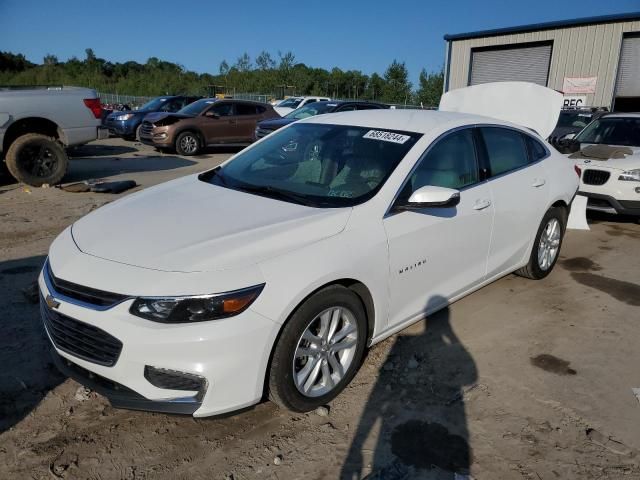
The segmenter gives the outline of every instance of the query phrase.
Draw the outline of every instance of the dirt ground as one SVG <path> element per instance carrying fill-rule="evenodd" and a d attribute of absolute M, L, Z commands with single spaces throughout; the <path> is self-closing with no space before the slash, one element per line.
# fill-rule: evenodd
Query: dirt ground
<path fill-rule="evenodd" d="M 557 266 L 547 279 L 537 282 L 509 275 L 374 347 L 352 384 L 325 411 L 290 415 L 266 401 L 254 408 L 225 418 L 202 419 L 113 409 L 105 399 L 58 374 L 49 359 L 37 308 L 22 292 L 34 281 L 51 241 L 70 223 L 92 210 L 125 194 L 70 193 L 54 188 L 25 188 L 5 181 L 0 190 L 0 479 L 286 479 L 366 478 L 375 480 L 472 478 L 479 479 L 640 479 L 640 403 L 631 390 L 640 386 L 640 223 L 607 215 L 590 218 L 591 231 L 569 231 Z M 100 178 L 135 179 L 141 188 L 216 165 L 229 156 L 229 152 L 212 152 L 193 158 L 159 154 L 138 144 L 111 139 L 76 149 L 66 181 Z"/>

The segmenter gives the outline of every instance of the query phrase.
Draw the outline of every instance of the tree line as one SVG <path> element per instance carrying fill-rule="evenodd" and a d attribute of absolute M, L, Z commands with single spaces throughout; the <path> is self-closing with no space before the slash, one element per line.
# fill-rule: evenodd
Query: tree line
<path fill-rule="evenodd" d="M 121 63 L 113 62 L 97 57 L 91 48 L 86 48 L 84 60 L 73 57 L 61 62 L 55 55 L 49 54 L 44 57 L 42 64 L 36 64 L 27 60 L 24 55 L 0 51 L 0 85 L 71 85 L 91 87 L 99 91 L 129 95 L 150 96 L 169 94 L 185 94 L 208 95 L 210 85 L 221 87 L 229 93 L 256 93 L 279 97 L 282 93 L 290 95 L 321 95 L 336 98 L 357 98 L 396 104 L 421 104 L 426 107 L 438 105 L 443 86 L 443 71 L 429 72 L 422 69 L 416 89 L 409 80 L 409 73 L 404 62 L 394 60 L 382 74 L 374 73 L 368 75 L 356 70 L 328 69 L 311 67 L 297 61 L 293 52 L 278 52 L 276 56 L 264 51 L 252 59 L 247 52 L 231 63 L 224 60 L 220 63 L 217 73 L 198 73 L 187 70 L 181 65 L 151 57 L 143 64 L 133 61 Z"/>

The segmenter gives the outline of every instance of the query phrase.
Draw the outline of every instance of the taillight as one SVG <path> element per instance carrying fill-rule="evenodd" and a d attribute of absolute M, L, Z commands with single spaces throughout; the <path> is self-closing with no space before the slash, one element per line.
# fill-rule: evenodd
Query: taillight
<path fill-rule="evenodd" d="M 574 169 L 579 178 L 581 177 L 581 171 L 580 167 L 579 167 L 576 165 L 574 165 Z"/>
<path fill-rule="evenodd" d="M 101 103 L 99 98 L 92 98 L 90 99 L 84 99 L 83 101 L 86 107 L 90 109 L 96 119 L 100 119 L 102 115 L 102 108 Z"/>

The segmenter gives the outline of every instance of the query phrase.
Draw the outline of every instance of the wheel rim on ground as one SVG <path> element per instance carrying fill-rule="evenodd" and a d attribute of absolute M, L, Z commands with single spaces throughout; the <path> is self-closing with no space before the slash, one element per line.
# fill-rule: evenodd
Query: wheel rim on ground
<path fill-rule="evenodd" d="M 318 397 L 331 392 L 344 376 L 353 362 L 358 342 L 358 330 L 354 314 L 348 308 L 335 306 L 325 310 L 318 315 L 309 323 L 298 341 L 293 360 L 293 377 L 295 386 L 302 395 L 309 397 Z"/>
<path fill-rule="evenodd" d="M 548 270 L 554 262 L 559 250 L 561 231 L 560 223 L 556 218 L 552 218 L 547 223 L 541 235 L 538 250 L 538 266 L 544 271 Z"/>
<path fill-rule="evenodd" d="M 184 135 L 180 140 L 180 147 L 183 152 L 188 153 L 194 153 L 197 149 L 198 143 L 197 139 L 193 136 L 189 135 Z"/>
<path fill-rule="evenodd" d="M 18 156 L 18 163 L 25 172 L 28 172 L 35 177 L 41 178 L 50 176 L 54 173 L 58 165 L 58 158 L 54 152 L 50 148 L 45 145 L 32 145 L 23 147 Z"/>

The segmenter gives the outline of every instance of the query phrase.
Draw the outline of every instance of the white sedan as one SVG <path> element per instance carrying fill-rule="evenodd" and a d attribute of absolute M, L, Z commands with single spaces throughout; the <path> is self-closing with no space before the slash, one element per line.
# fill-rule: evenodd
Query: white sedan
<path fill-rule="evenodd" d="M 274 109 L 279 115 L 284 116 L 289 113 L 296 109 L 300 108 L 311 103 L 318 102 L 323 102 L 331 100 L 327 97 L 321 97 L 307 96 L 305 97 L 290 97 L 278 103 L 274 108 Z"/>
<path fill-rule="evenodd" d="M 205 416 L 233 411 L 259 402 L 266 395 L 284 408 L 306 412 L 335 398 L 355 376 L 366 348 L 489 283 L 512 272 L 538 280 L 551 272 L 561 247 L 568 212 L 579 182 L 574 167 L 543 141 L 555 124 L 562 99 L 543 87 L 518 85 L 472 87 L 446 95 L 440 110 L 482 110 L 487 91 L 515 107 L 486 111 L 498 118 L 443 111 L 378 110 L 321 115 L 297 122 L 259 141 L 214 170 L 181 178 L 131 195 L 103 207 L 74 223 L 53 242 L 39 281 L 44 326 L 54 348 L 57 364 L 64 372 L 107 396 L 115 406 Z M 555 114 L 542 113 L 519 125 L 502 119 L 515 119 L 523 109 L 523 98 L 556 110 Z"/>

